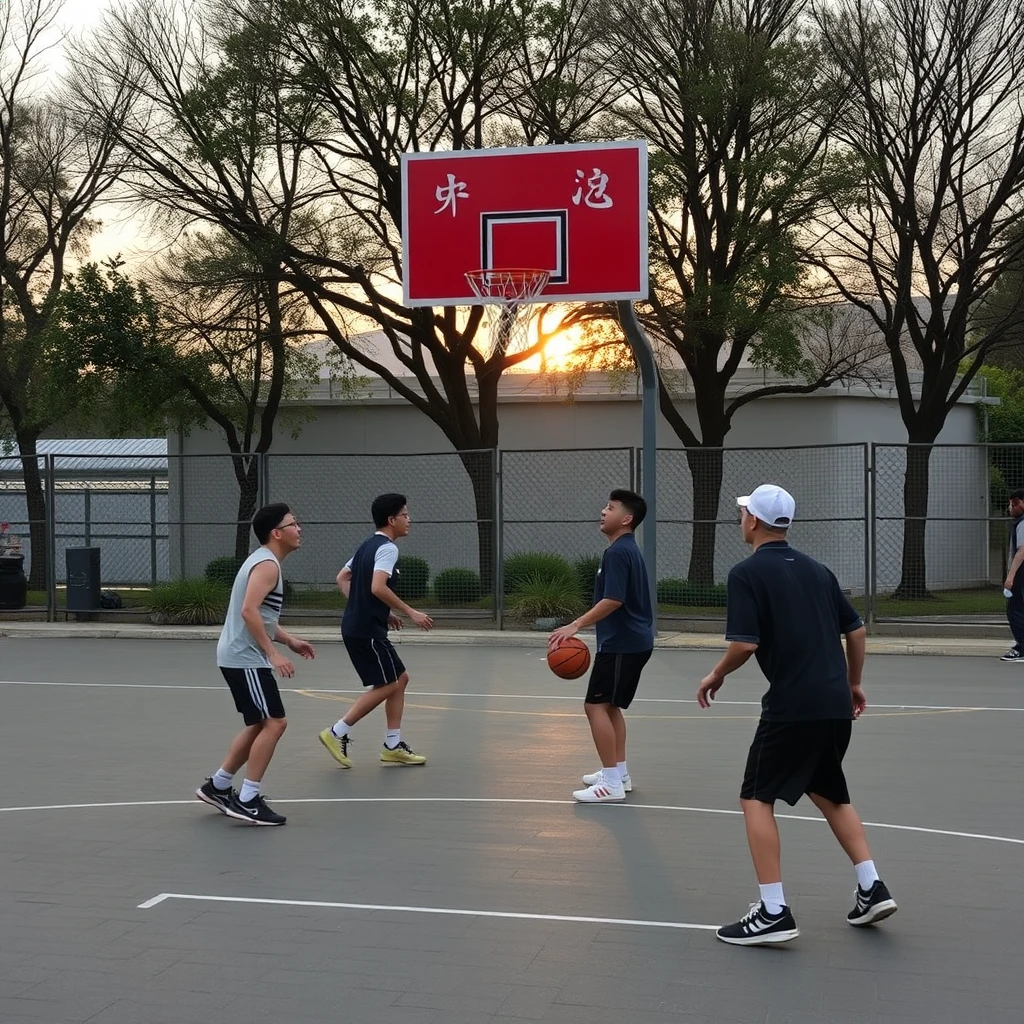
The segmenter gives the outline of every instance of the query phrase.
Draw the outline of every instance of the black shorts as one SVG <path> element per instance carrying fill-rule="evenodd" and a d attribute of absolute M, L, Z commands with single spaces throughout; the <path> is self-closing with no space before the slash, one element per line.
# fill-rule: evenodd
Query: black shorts
<path fill-rule="evenodd" d="M 851 738 L 852 720 L 846 718 L 804 721 L 774 722 L 760 720 L 749 752 L 740 797 L 772 804 L 779 798 L 794 806 L 803 794 L 815 794 L 837 804 L 848 804 L 850 799 L 842 763 Z"/>
<path fill-rule="evenodd" d="M 614 653 L 600 652 L 596 654 L 584 703 L 597 704 L 612 704 L 621 709 L 628 709 L 634 698 L 642 671 L 651 656 L 652 650 L 642 652 L 630 653 Z"/>
<path fill-rule="evenodd" d="M 231 668 L 221 667 L 221 671 L 231 691 L 237 711 L 242 714 L 245 725 L 257 724 L 267 718 L 285 718 L 285 711 L 275 676 L 271 668 Z"/>
<path fill-rule="evenodd" d="M 405 667 L 394 646 L 388 638 L 379 639 L 373 638 L 342 636 L 345 646 L 356 672 L 364 686 L 375 688 L 392 684 L 406 671 Z"/>

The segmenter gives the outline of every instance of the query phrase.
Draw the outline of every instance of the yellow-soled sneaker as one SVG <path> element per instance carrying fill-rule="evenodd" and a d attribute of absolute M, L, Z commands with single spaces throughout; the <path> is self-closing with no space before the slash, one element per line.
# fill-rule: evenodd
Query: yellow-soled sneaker
<path fill-rule="evenodd" d="M 405 742 L 401 742 L 394 748 L 390 748 L 385 745 L 381 747 L 380 762 L 388 764 L 411 765 L 422 765 L 426 763 L 426 757 L 413 752 Z"/>
<path fill-rule="evenodd" d="M 347 769 L 352 767 L 352 762 L 348 755 L 347 750 L 349 742 L 349 735 L 340 738 L 335 735 L 330 727 L 319 733 L 319 740 L 341 767 Z"/>

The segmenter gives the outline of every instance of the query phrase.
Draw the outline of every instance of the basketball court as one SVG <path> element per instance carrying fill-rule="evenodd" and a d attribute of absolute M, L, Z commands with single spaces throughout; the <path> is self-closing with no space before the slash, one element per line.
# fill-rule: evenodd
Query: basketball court
<path fill-rule="evenodd" d="M 692 696 L 714 653 L 656 650 L 629 718 L 632 793 L 624 805 L 574 805 L 569 793 L 595 764 L 580 700 L 586 681 L 560 682 L 545 668 L 543 648 L 402 645 L 412 676 L 403 735 L 430 759 L 423 768 L 384 767 L 376 759 L 384 727 L 378 713 L 355 727 L 352 771 L 337 769 L 315 738 L 355 694 L 352 672 L 340 644 L 323 644 L 284 693 L 290 722 L 266 780 L 269 804 L 290 817 L 285 829 L 259 829 L 230 821 L 191 796 L 215 766 L 238 722 L 207 641 L 0 640 L 0 763 L 6 781 L 0 814 L 0 1020 L 120 1024 L 228 1021 L 471 1024 L 487 1021 L 621 1022 L 1006 1022 L 1020 1018 L 1019 922 L 1024 916 L 1024 800 L 1020 785 L 1024 692 L 1018 668 L 985 659 L 874 656 L 865 677 L 872 709 L 856 725 L 848 765 L 851 787 L 884 877 L 900 904 L 900 913 L 873 931 L 846 926 L 855 876 L 810 803 L 781 808 L 786 891 L 803 934 L 784 948 L 734 948 L 716 941 L 712 927 L 737 918 L 757 894 L 735 798 L 764 683 L 750 666 L 729 679 L 715 708 L 701 713 Z"/>

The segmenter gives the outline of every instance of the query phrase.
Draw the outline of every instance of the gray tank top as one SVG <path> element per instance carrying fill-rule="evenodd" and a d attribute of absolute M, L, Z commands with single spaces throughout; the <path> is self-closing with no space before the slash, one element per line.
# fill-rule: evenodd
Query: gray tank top
<path fill-rule="evenodd" d="M 277 629 L 283 602 L 283 583 L 279 562 L 274 553 L 265 547 L 260 547 L 250 555 L 242 565 L 234 580 L 224 625 L 217 645 L 217 665 L 224 668 L 255 668 L 270 667 L 270 661 L 256 642 L 242 618 L 242 607 L 251 572 L 260 562 L 273 561 L 278 571 L 275 587 L 264 600 L 260 608 L 260 615 L 268 635 L 273 639 Z"/>

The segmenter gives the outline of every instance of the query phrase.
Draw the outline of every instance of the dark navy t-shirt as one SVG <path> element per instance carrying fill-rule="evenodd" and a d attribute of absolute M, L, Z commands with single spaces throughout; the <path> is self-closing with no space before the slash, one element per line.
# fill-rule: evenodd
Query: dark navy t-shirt
<path fill-rule="evenodd" d="M 608 616 L 596 623 L 597 648 L 599 653 L 637 653 L 651 650 L 654 645 L 654 628 L 649 583 L 645 563 L 634 537 L 631 533 L 616 539 L 605 551 L 595 582 L 594 603 L 606 598 L 621 601 L 622 605 Z"/>
<path fill-rule="evenodd" d="M 755 656 L 770 685 L 762 700 L 762 719 L 770 721 L 791 721 L 852 718 L 852 702 L 841 635 L 852 632 L 863 625 L 858 614 L 841 591 L 837 580 L 828 568 L 782 541 L 765 543 L 731 570 L 728 578 L 726 640 L 759 644 Z"/>

